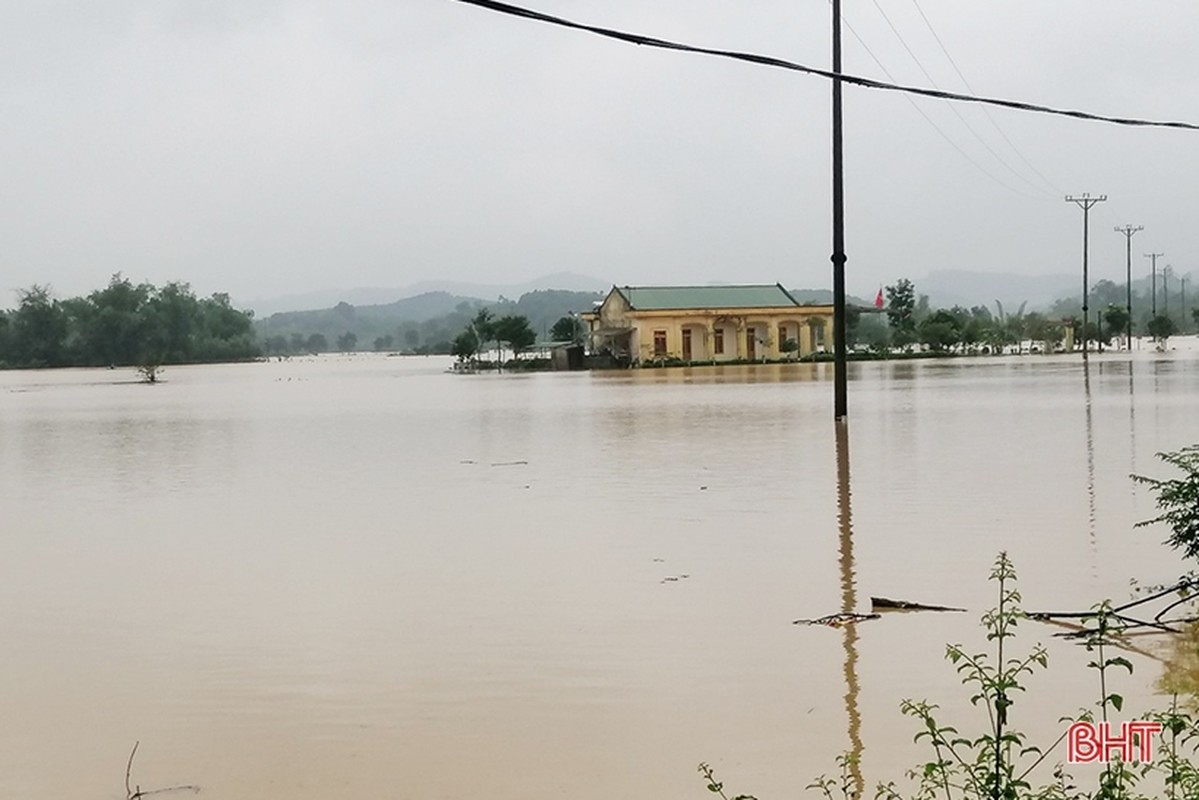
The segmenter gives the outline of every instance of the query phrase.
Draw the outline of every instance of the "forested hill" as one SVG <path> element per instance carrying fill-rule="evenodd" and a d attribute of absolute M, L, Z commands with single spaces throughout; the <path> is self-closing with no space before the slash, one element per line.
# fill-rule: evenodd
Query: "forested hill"
<path fill-rule="evenodd" d="M 147 283 L 135 285 L 117 273 L 107 287 L 83 297 L 56 299 L 46 287 L 35 286 L 21 292 L 18 308 L 0 312 L 0 367 L 117 366 L 156 366 L 167 364 L 247 360 L 260 356 L 259 345 L 253 332 L 250 314 L 232 307 L 227 294 L 215 294 L 208 298 L 197 298 L 186 283 L 170 283 L 160 288 Z"/>
<path fill-rule="evenodd" d="M 545 338 L 550 328 L 558 319 L 571 313 L 591 310 L 595 302 L 603 299 L 603 293 L 560 290 L 540 290 L 525 293 L 514 301 L 500 297 L 499 301 L 488 301 L 441 292 L 430 292 L 383 305 L 353 305 L 343 302 L 328 309 L 277 313 L 256 322 L 255 327 L 268 353 L 277 354 L 331 350 L 377 350 L 415 352 L 449 352 L 451 343 L 481 308 L 489 308 L 496 317 L 512 315 L 526 316 L 539 338 Z"/>

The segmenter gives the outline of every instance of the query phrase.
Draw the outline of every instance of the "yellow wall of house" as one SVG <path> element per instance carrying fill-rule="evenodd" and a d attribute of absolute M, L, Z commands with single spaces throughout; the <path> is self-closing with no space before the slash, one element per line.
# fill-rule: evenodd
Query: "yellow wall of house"
<path fill-rule="evenodd" d="M 615 327 L 625 325 L 634 328 L 631 345 L 633 356 L 643 362 L 666 358 L 695 361 L 722 361 L 750 358 L 763 359 L 774 360 L 806 356 L 814 351 L 817 343 L 811 329 L 812 320 L 822 320 L 825 327 L 825 347 L 832 328 L 832 307 L 809 306 L 796 308 L 659 311 L 630 311 L 627 307 L 619 309 L 619 315 L 605 316 L 602 325 Z M 798 340 L 800 350 L 796 353 L 787 353 L 780 350 L 779 329 L 781 323 L 787 338 Z M 714 334 L 717 327 L 724 331 L 723 353 L 714 353 Z M 665 353 L 655 353 L 655 333 L 665 331 Z M 691 330 L 691 348 L 690 359 L 684 354 L 684 329 Z M 751 349 L 748 333 L 753 330 L 753 344 Z"/>

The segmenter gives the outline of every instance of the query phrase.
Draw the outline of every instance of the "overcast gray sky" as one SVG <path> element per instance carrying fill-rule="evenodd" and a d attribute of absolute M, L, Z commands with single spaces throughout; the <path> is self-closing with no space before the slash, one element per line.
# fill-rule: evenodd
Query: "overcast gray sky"
<path fill-rule="evenodd" d="M 85 294 L 119 270 L 135 280 L 188 280 L 198 292 L 226 291 L 243 299 L 336 287 L 397 286 L 429 278 L 514 283 L 564 269 L 619 283 L 781 282 L 797 287 L 829 287 L 829 85 L 823 79 L 700 56 L 651 50 L 505 16 L 449 0 L 11 0 L 0 4 L 0 179 L 0 304 L 12 303 L 11 289 L 49 282 L 59 295 Z M 847 86 L 845 99 L 848 290 L 871 297 L 881 283 L 946 268 L 1033 274 L 1080 270 L 1082 213 L 1062 200 L 1066 192 L 1109 195 L 1091 214 L 1092 276 L 1122 279 L 1125 240 L 1111 228 L 1127 222 L 1146 226 L 1134 240 L 1134 270 L 1147 271 L 1142 253 L 1158 249 L 1179 272 L 1199 266 L 1199 132 L 1131 128 L 972 106 L 934 101 Z M 1199 11 L 1195 0 L 1002 0 L 843 0 L 846 21 L 898 82 L 929 86 L 908 47 L 942 89 L 966 90 L 937 41 L 938 36 L 976 93 L 1111 114 L 1199 122 L 1195 45 Z M 583 21 L 716 47 L 755 51 L 826 68 L 830 62 L 830 5 L 824 0 L 528 0 L 528 6 Z M 849 29 L 845 31 L 845 71 L 886 79 L 881 68 Z"/>

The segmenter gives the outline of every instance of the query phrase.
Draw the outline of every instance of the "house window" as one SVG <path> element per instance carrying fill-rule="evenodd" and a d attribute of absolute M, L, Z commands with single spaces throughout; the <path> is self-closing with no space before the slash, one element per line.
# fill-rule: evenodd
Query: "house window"
<path fill-rule="evenodd" d="M 653 334 L 654 342 L 654 356 L 665 356 L 667 352 L 667 334 L 665 330 L 655 330 Z"/>
<path fill-rule="evenodd" d="M 713 332 L 713 354 L 720 355 L 724 353 L 724 330 L 720 327 L 716 327 Z"/>

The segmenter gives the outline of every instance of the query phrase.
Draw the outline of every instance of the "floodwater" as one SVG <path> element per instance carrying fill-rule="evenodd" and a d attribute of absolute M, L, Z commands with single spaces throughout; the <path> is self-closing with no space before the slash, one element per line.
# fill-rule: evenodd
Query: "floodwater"
<path fill-rule="evenodd" d="M 838 460 L 829 364 L 578 374 L 449 376 L 446 359 L 343 356 L 242 365 L 167 368 L 159 385 L 136 384 L 131 370 L 0 372 L 0 798 L 123 798 L 128 752 L 140 740 L 130 782 L 145 789 L 197 783 L 207 798 L 580 798 L 708 796 L 695 764 L 710 761 L 729 792 L 793 798 L 843 750 L 859 749 L 865 780 L 894 779 L 919 756 L 899 700 L 928 697 L 965 731 L 978 721 L 943 654 L 949 640 L 985 650 L 977 618 L 994 600 L 987 573 L 1001 549 L 1015 561 L 1026 608 L 1079 611 L 1104 598 L 1128 599 L 1131 579 L 1164 583 L 1184 570 L 1159 528 L 1132 528 L 1154 513 L 1152 498 L 1128 474 L 1170 475 L 1153 454 L 1199 441 L 1199 349 L 1095 356 L 1037 356 L 852 364 L 848 434 Z M 1016 649 L 1042 641 L 1051 647 L 1050 670 L 1032 677 L 1010 714 L 1043 745 L 1058 735 L 1057 718 L 1097 699 L 1081 648 L 1052 637 L 1055 628 L 1024 622 Z M 843 630 L 791 622 L 869 606 L 872 595 L 968 608 L 968 614 L 896 613 Z M 1136 655 L 1137 672 L 1120 685 L 1132 710 L 1153 702 L 1154 659 Z"/>

